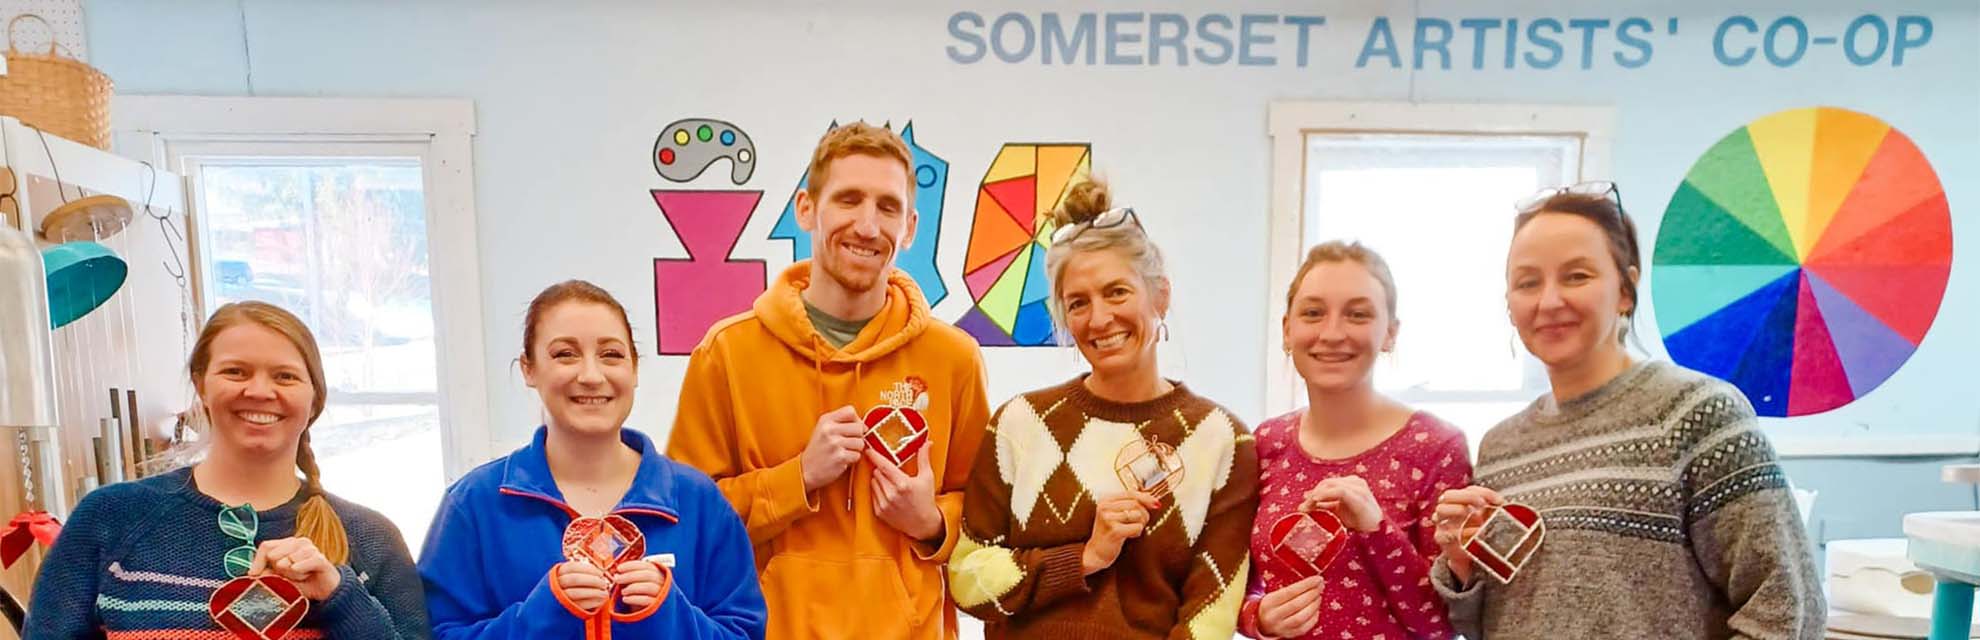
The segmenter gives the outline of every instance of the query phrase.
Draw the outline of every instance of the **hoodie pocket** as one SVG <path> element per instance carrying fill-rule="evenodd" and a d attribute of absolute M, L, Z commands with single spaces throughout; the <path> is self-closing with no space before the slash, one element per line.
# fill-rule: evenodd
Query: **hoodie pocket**
<path fill-rule="evenodd" d="M 881 630 L 904 630 L 925 621 L 927 611 L 919 611 L 913 606 L 893 560 L 879 557 L 854 558 L 851 562 L 786 553 L 771 557 L 762 574 L 762 585 L 771 606 L 771 627 L 784 627 L 786 623 L 809 629 L 818 637 L 894 637 L 894 634 L 875 634 Z"/>

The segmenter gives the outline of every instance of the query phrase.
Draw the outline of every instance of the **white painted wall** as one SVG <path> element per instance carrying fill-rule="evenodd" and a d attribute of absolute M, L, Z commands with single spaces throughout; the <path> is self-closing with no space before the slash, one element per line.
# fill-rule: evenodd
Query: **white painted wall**
<path fill-rule="evenodd" d="M 1001 142 L 1086 140 L 1122 201 L 1135 204 L 1176 267 L 1177 306 L 1167 367 L 1248 420 L 1262 419 L 1264 331 L 1269 160 L 1265 105 L 1275 99 L 1608 104 L 1618 109 L 1614 167 L 1650 247 L 1658 215 L 1690 164 L 1713 142 L 1751 119 L 1785 108 L 1831 104 L 1876 114 L 1910 134 L 1934 163 L 1953 203 L 1959 258 L 1937 324 L 1909 364 L 1875 393 L 1842 411 L 1769 425 L 1779 442 L 1802 437 L 1973 436 L 1980 433 L 1980 402 L 1959 388 L 1980 346 L 1980 172 L 1980 9 L 1962 0 L 1871 3 L 1838 0 L 1590 3 L 1437 0 L 1340 3 L 1031 2 L 901 3 L 875 1 L 684 3 L 640 1 L 518 1 L 94 0 L 87 3 L 91 60 L 117 80 L 120 93 L 164 94 L 460 97 L 474 100 L 479 127 L 474 153 L 494 449 L 514 447 L 537 422 L 536 400 L 513 370 L 524 304 L 540 287 L 571 276 L 595 280 L 628 302 L 642 345 L 653 345 L 651 258 L 684 256 L 646 191 L 672 186 L 655 175 L 648 156 L 661 126 L 683 117 L 716 117 L 739 124 L 753 137 L 761 157 L 749 186 L 766 192 L 736 256 L 784 262 L 788 249 L 765 238 L 821 131 L 830 120 L 914 121 L 919 142 L 951 163 L 941 262 L 955 293 L 937 315 L 954 320 L 967 304 L 960 272 L 976 186 Z M 998 14 L 1084 11 L 1326 15 L 1305 68 L 1293 64 L 1293 29 L 1274 27 L 1277 66 L 1075 66 L 951 61 L 948 21 L 957 11 Z M 1653 60 L 1626 70 L 1607 59 L 1615 40 L 1600 38 L 1593 71 L 1577 69 L 1572 31 L 1567 63 L 1550 70 L 1498 69 L 1495 48 L 1480 71 L 1461 55 L 1452 70 L 1353 66 L 1372 19 L 1385 15 L 1404 31 L 1416 17 L 1630 17 L 1681 20 L 1679 33 L 1655 35 Z M 1861 14 L 1930 16 L 1935 27 L 1930 44 L 1909 53 L 1904 65 L 1852 66 L 1836 48 L 1816 48 L 1792 68 L 1723 66 L 1712 58 L 1712 30 L 1729 15 L 1798 16 L 1817 34 L 1834 33 Z M 1063 350 L 993 351 L 993 400 L 1064 378 L 1081 365 Z M 634 423 L 658 435 L 666 431 L 683 361 L 655 359 L 646 363 Z M 718 169 L 693 186 L 730 189 Z"/>

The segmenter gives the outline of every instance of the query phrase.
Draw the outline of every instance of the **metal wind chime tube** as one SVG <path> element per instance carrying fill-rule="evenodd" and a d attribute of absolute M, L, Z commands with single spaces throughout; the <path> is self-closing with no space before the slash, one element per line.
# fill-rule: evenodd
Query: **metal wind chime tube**
<path fill-rule="evenodd" d="M 66 494 L 58 481 L 61 456 L 58 452 L 58 398 L 54 384 L 54 351 L 42 255 L 32 238 L 11 226 L 0 226 L 0 373 L 0 436 L 19 453 L 26 507 L 66 515 Z"/>

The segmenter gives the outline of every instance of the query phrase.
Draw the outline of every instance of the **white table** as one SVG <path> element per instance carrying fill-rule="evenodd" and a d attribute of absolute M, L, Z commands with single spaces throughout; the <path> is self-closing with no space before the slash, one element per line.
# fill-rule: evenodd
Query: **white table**
<path fill-rule="evenodd" d="M 1975 586 L 1980 584 L 1980 511 L 1967 512 L 1935 512 L 1908 514 L 1903 518 L 1903 528 L 1909 542 L 1908 557 L 1918 567 L 1932 573 L 1937 580 L 1930 640 L 1966 640 L 1973 616 Z M 1980 484 L 1980 465 L 1948 465 L 1943 472 L 1943 480 L 1953 483 Z"/>

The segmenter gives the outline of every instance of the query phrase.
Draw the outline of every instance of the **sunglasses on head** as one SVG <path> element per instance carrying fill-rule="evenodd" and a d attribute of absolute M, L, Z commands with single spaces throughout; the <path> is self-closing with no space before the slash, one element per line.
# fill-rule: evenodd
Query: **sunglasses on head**
<path fill-rule="evenodd" d="M 1619 189 L 1615 182 L 1606 181 L 1589 181 L 1566 186 L 1544 188 L 1516 202 L 1514 206 L 1519 213 L 1532 213 L 1537 211 L 1553 198 L 1565 194 L 1600 197 L 1605 197 L 1615 202 L 1618 213 L 1623 210 Z"/>
<path fill-rule="evenodd" d="M 1052 241 L 1055 245 L 1072 241 L 1087 230 L 1109 228 L 1119 226 L 1130 221 L 1138 228 L 1143 228 L 1134 210 L 1130 207 L 1122 207 L 1108 210 L 1085 222 L 1066 225 L 1053 232 Z"/>

